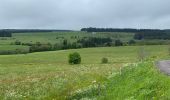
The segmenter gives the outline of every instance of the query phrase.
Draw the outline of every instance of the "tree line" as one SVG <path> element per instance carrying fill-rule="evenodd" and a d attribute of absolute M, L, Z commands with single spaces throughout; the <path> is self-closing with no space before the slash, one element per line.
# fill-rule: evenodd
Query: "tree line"
<path fill-rule="evenodd" d="M 0 30 L 0 37 L 12 37 L 12 36 L 11 32 L 6 31 L 4 30 Z"/>
<path fill-rule="evenodd" d="M 95 28 L 92 27 L 88 28 L 82 28 L 81 31 L 92 32 L 122 32 L 135 33 L 134 38 L 135 39 L 139 40 L 146 39 L 170 39 L 170 30 L 168 29 L 160 30 L 162 29 L 138 29 L 124 28 L 120 29 L 122 28 Z"/>
<path fill-rule="evenodd" d="M 135 39 L 139 40 L 146 39 L 170 39 L 170 32 L 163 30 L 158 30 L 156 31 L 151 31 L 141 32 L 135 33 L 134 38 Z"/>
<path fill-rule="evenodd" d="M 33 43 L 22 43 L 21 41 L 17 40 L 13 43 L 10 44 L 13 45 L 18 45 L 29 46 L 29 52 L 33 52 L 50 51 L 60 50 L 73 49 L 83 48 L 96 47 L 102 47 L 119 46 L 127 45 L 132 45 L 136 43 L 134 40 L 130 40 L 129 42 L 124 42 L 118 39 L 116 40 L 112 40 L 112 39 L 108 37 L 109 38 L 97 37 L 85 37 L 81 39 L 78 39 L 78 40 L 74 42 L 70 42 L 66 39 L 65 39 L 60 43 L 50 44 L 52 43 L 43 43 L 39 42 Z"/>
<path fill-rule="evenodd" d="M 0 30 L 0 31 L 4 31 L 12 33 L 24 33 L 37 32 L 69 32 L 72 30 L 54 30 L 50 29 L 52 30 L 48 29 L 2 29 L 4 30 Z"/>
<path fill-rule="evenodd" d="M 126 28 L 98 28 L 90 27 L 88 28 L 82 28 L 81 31 L 90 32 L 129 32 L 134 33 L 141 32 L 154 31 L 162 31 L 159 29 L 140 29 Z"/>

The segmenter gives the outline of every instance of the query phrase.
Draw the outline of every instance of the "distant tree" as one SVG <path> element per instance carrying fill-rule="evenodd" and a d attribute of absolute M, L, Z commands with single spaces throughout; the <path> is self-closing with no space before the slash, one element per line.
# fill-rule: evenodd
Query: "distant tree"
<path fill-rule="evenodd" d="M 122 41 L 118 39 L 119 40 L 115 40 L 115 46 L 123 46 L 123 42 Z"/>
<path fill-rule="evenodd" d="M 67 45 L 68 43 L 66 39 L 64 40 L 63 41 L 63 45 Z"/>
<path fill-rule="evenodd" d="M 104 58 L 106 57 L 102 58 L 101 62 L 103 63 L 101 64 L 105 64 L 108 63 L 108 58 Z"/>
<path fill-rule="evenodd" d="M 144 38 L 144 37 L 142 33 L 137 33 L 134 35 L 134 39 L 141 40 Z"/>
<path fill-rule="evenodd" d="M 146 39 L 170 39 L 170 31 L 160 30 L 151 30 L 147 31 L 139 32 L 135 33 L 134 38 L 135 39 L 139 40 Z"/>
<path fill-rule="evenodd" d="M 68 59 L 69 64 L 80 64 L 81 62 L 81 57 L 79 53 L 75 52 L 70 54 L 69 55 L 69 61 Z"/>
<path fill-rule="evenodd" d="M 40 42 L 36 42 L 35 46 L 36 45 L 37 46 L 41 46 L 42 44 Z"/>
<path fill-rule="evenodd" d="M 136 43 L 136 41 L 134 40 L 129 40 L 128 43 L 130 45 L 132 45 Z"/>
<path fill-rule="evenodd" d="M 21 42 L 18 40 L 16 40 L 14 44 L 17 45 L 21 45 Z"/>
<path fill-rule="evenodd" d="M 63 41 L 63 45 L 62 49 L 68 49 L 69 47 L 68 46 L 68 42 L 65 38 Z"/>
<path fill-rule="evenodd" d="M 11 32 L 4 30 L 0 30 L 0 37 L 12 37 L 12 36 Z"/>
<path fill-rule="evenodd" d="M 112 39 L 110 38 L 102 38 L 94 37 L 90 37 L 88 38 L 84 37 L 84 38 L 77 41 L 79 43 L 81 43 L 83 47 L 92 47 L 105 46 L 110 46 L 112 42 Z"/>
<path fill-rule="evenodd" d="M 150 32 L 161 31 L 163 30 L 155 29 L 139 29 L 125 28 L 100 28 L 91 27 L 87 28 L 82 28 L 81 31 L 92 32 L 126 32 L 135 33 L 144 32 L 148 32 L 149 31 Z M 168 31 L 170 30 L 165 30 Z"/>
<path fill-rule="evenodd" d="M 63 46 L 63 44 L 55 43 L 53 46 L 53 50 L 62 50 Z"/>
<path fill-rule="evenodd" d="M 37 43 L 31 46 L 30 47 L 30 52 L 36 52 L 47 51 L 51 51 L 53 48 L 51 44 L 50 43 L 44 44 L 39 43 L 41 42 L 37 42 Z"/>

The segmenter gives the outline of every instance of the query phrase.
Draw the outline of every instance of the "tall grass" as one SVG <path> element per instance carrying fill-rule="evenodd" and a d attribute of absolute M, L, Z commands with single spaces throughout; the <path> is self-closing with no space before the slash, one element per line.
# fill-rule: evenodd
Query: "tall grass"
<path fill-rule="evenodd" d="M 112 75 L 104 86 L 105 88 L 99 87 L 101 88 L 100 95 L 97 89 L 92 88 L 85 92 L 86 93 L 82 92 L 75 94 L 71 97 L 68 99 L 80 99 L 84 98 L 102 100 L 126 100 L 124 99 L 131 100 L 166 100 L 170 99 L 170 94 L 169 96 L 170 90 L 170 78 L 159 72 L 156 68 L 154 64 L 154 62 L 149 60 L 138 64 L 136 65 L 131 65 L 122 69 L 121 74 L 119 73 L 115 74 L 117 75 Z"/>
<path fill-rule="evenodd" d="M 17 100 L 25 99 L 30 100 L 30 99 L 43 100 L 51 100 L 53 99 L 58 100 L 62 100 L 69 97 L 72 99 L 76 98 L 77 99 L 86 97 L 91 98 L 104 99 L 100 97 L 107 97 L 107 94 L 113 94 L 116 92 L 114 91 L 112 93 L 111 89 L 117 84 L 120 88 L 122 85 L 119 86 L 119 83 L 124 81 L 127 82 L 122 76 L 117 75 L 121 73 L 124 74 L 124 70 L 116 71 L 123 65 L 127 63 L 134 63 L 138 61 L 137 54 L 139 46 L 126 46 L 124 47 L 119 47 L 91 48 L 81 49 L 65 50 L 49 52 L 44 52 L 27 54 L 15 55 L 0 55 L 0 100 L 8 99 Z M 144 49 L 150 53 L 150 57 L 156 55 L 160 59 L 167 57 L 168 60 L 168 46 L 144 46 Z M 68 55 L 73 52 L 77 52 L 81 54 L 82 59 L 82 63 L 79 65 L 68 65 Z M 108 64 L 101 64 L 101 60 L 102 56 L 108 58 L 109 62 Z M 145 69 L 143 73 L 147 72 L 151 68 L 144 65 Z M 120 78 L 123 79 L 116 83 L 110 83 L 112 81 Z M 165 81 L 169 80 L 169 78 L 164 78 Z M 114 77 L 117 72 L 116 76 L 119 78 L 115 78 Z M 132 74 L 133 72 L 130 74 L 136 76 L 136 74 Z M 136 70 L 141 70 L 135 67 Z M 141 76 L 144 80 L 145 77 Z M 133 67 L 132 66 L 128 67 L 129 68 Z M 105 99 L 110 99 L 109 97 Z M 109 75 L 111 78 L 108 78 Z M 110 74 L 114 74 L 114 75 L 110 75 Z"/>

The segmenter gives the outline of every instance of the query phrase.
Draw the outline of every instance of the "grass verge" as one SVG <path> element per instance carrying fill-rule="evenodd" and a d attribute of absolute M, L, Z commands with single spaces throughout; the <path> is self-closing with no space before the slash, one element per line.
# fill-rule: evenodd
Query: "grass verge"
<path fill-rule="evenodd" d="M 107 100 L 126 100 L 124 99 L 131 100 L 146 100 L 150 99 L 157 100 L 165 100 L 170 99 L 170 94 L 169 96 L 170 90 L 170 78 L 159 72 L 156 68 L 153 61 L 149 60 L 147 60 L 147 61 L 133 65 L 130 65 L 126 67 L 121 70 L 121 74 L 120 72 L 115 75 L 112 75 L 105 84 L 102 85 L 97 83 L 93 86 L 91 86 L 92 88 L 85 90 L 87 91 L 81 90 L 83 91 L 79 90 L 79 92 L 74 94 L 70 97 L 67 99 L 88 99 Z"/>

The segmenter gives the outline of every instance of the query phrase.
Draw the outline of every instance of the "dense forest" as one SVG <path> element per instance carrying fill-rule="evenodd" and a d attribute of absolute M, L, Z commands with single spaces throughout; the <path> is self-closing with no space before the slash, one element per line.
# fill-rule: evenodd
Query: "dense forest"
<path fill-rule="evenodd" d="M 140 32 L 146 32 L 151 31 L 149 32 L 154 31 L 162 31 L 164 30 L 156 29 L 139 29 L 125 28 L 95 28 L 89 27 L 91 28 L 82 28 L 81 31 L 92 32 L 129 32 L 133 33 Z"/>
<path fill-rule="evenodd" d="M 4 30 L 0 30 L 0 37 L 11 37 L 12 36 L 11 32 Z"/>
<path fill-rule="evenodd" d="M 52 30 L 48 29 L 46 30 L 44 29 L 3 29 L 4 31 L 12 33 L 23 33 L 36 32 L 70 32 L 72 30 L 54 30 L 50 29 Z"/>
<path fill-rule="evenodd" d="M 153 31 L 139 32 L 135 33 L 134 38 L 135 39 L 139 40 L 146 39 L 165 39 L 163 40 L 168 39 L 170 39 L 170 32 L 163 30 L 156 30 L 158 31 Z"/>
<path fill-rule="evenodd" d="M 134 38 L 135 39 L 139 40 L 146 39 L 170 39 L 170 30 L 166 29 L 163 30 L 159 29 L 134 29 L 126 28 L 122 29 L 116 28 L 95 28 L 89 27 L 91 28 L 82 28 L 81 31 L 92 32 L 122 32 L 135 33 Z"/>

